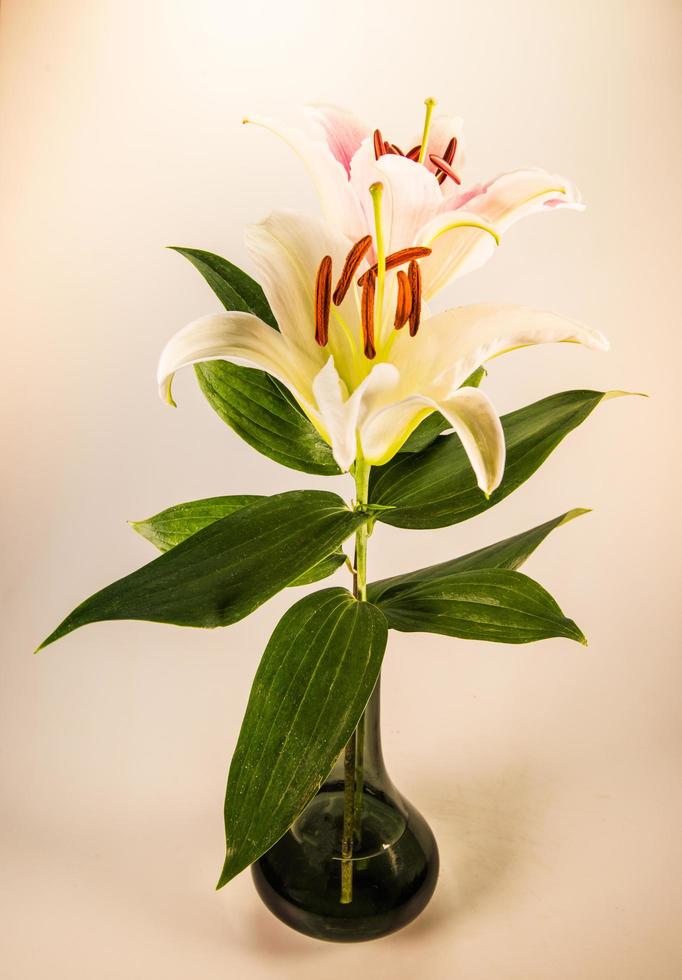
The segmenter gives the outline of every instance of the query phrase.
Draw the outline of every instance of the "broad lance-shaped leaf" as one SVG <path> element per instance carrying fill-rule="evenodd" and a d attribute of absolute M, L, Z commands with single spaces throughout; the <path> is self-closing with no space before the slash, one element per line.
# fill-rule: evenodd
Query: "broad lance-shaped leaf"
<path fill-rule="evenodd" d="M 573 621 L 565 617 L 554 599 L 536 582 L 520 572 L 506 569 L 485 568 L 455 572 L 401 589 L 398 596 L 379 599 L 377 604 L 386 617 L 390 628 L 407 632 L 431 632 L 471 640 L 484 640 L 507 643 L 525 643 L 551 637 L 565 637 L 585 644 L 584 635 Z"/>
<path fill-rule="evenodd" d="M 601 392 L 580 390 L 558 393 L 505 416 L 502 420 L 507 450 L 505 470 L 501 485 L 486 499 L 477 486 L 474 475 L 458 436 L 454 434 L 438 437 L 432 445 L 420 452 L 399 454 L 383 466 L 372 468 L 370 479 L 370 503 L 393 507 L 377 514 L 378 521 L 400 527 L 420 529 L 441 527 L 461 522 L 489 509 L 516 489 L 532 475 L 568 433 L 578 426 L 602 400 L 626 394 L 622 392 Z"/>
<path fill-rule="evenodd" d="M 315 794 L 355 728 L 377 680 L 387 640 L 387 621 L 372 603 L 358 601 L 343 588 L 330 588 L 305 597 L 287 612 L 277 626 L 265 650 L 255 678 L 230 769 L 225 800 L 226 861 L 217 887 L 221 887 L 276 843 Z"/>
<path fill-rule="evenodd" d="M 340 472 L 328 444 L 323 440 L 285 388 L 265 372 L 218 360 L 194 366 L 202 393 L 219 417 L 256 450 L 282 464 L 296 470 L 323 475 L 336 475 Z M 260 285 L 241 269 L 219 256 L 200 250 L 177 247 L 173 249 L 186 257 L 202 275 L 226 309 L 253 313 L 277 330 L 276 321 Z"/>
<path fill-rule="evenodd" d="M 100 591 L 78 606 L 43 643 L 43 647 L 85 624 L 105 620 L 134 619 L 208 628 L 232 624 L 247 615 L 269 598 L 298 578 L 328 555 L 369 518 L 366 514 L 350 511 L 342 499 L 333 493 L 318 491 L 290 491 L 259 501 L 207 526 L 145 566 Z"/>
<path fill-rule="evenodd" d="M 164 553 L 205 527 L 230 514 L 266 498 L 258 495 L 233 495 L 201 499 L 172 506 L 143 521 L 129 522 L 134 530 Z M 337 549 L 288 584 L 293 587 L 312 583 L 329 576 L 347 560 L 345 554 L 341 549 Z"/>
<path fill-rule="evenodd" d="M 368 585 L 368 599 L 375 603 L 399 602 L 402 595 L 408 594 L 414 589 L 431 582 L 439 582 L 455 573 L 483 569 L 500 569 L 517 570 L 553 530 L 590 511 L 584 508 L 576 508 L 536 527 L 460 557 L 410 572 L 374 582 Z"/>

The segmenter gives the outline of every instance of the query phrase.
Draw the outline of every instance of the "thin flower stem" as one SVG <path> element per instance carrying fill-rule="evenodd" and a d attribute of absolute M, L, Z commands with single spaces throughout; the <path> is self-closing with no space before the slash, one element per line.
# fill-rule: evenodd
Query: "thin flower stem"
<path fill-rule="evenodd" d="M 360 842 L 361 826 L 361 813 L 363 786 L 363 757 L 365 716 L 364 712 L 344 751 L 344 810 L 341 849 L 341 904 L 350 904 L 353 896 L 353 845 Z M 368 534 L 366 524 L 356 532 L 353 586 L 354 596 L 361 601 L 367 601 L 367 575 L 366 571 Z M 366 504 L 368 500 L 368 488 L 370 467 L 360 456 L 355 462 L 356 500 L 358 504 Z"/>

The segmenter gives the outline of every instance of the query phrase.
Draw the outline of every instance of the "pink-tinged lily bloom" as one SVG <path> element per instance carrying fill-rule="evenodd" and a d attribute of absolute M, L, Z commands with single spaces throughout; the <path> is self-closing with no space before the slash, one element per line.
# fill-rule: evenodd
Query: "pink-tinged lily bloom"
<path fill-rule="evenodd" d="M 390 142 L 378 128 L 373 131 L 346 109 L 324 104 L 304 107 L 316 130 L 315 135 L 255 115 L 244 120 L 272 131 L 292 147 L 310 172 L 326 220 L 354 242 L 374 231 L 373 207 L 369 188 L 379 181 L 385 188 L 382 218 L 387 250 L 393 252 L 412 246 L 428 246 L 432 250 L 428 260 L 421 262 L 424 296 L 427 300 L 454 279 L 482 265 L 491 256 L 502 235 L 515 222 L 528 214 L 562 208 L 582 209 L 579 192 L 571 180 L 539 169 L 529 168 L 502 174 L 486 183 L 464 188 L 460 186 L 463 164 L 462 121 L 459 117 L 431 115 L 436 102 L 426 99 L 426 119 L 422 134 L 409 149 Z"/>
<path fill-rule="evenodd" d="M 165 347 L 157 370 L 161 396 L 172 404 L 171 384 L 174 373 L 183 366 L 218 359 L 265 370 L 285 384 L 323 438 L 330 444 L 340 468 L 347 471 L 357 458 L 380 465 L 392 457 L 419 423 L 433 411 L 440 411 L 461 439 L 481 489 L 488 494 L 501 482 L 506 449 L 499 418 L 488 396 L 479 389 L 461 386 L 471 373 L 489 359 L 515 348 L 546 342 L 577 342 L 600 351 L 609 345 L 600 333 L 553 314 L 512 305 L 483 303 L 453 309 L 431 316 L 423 301 L 422 271 L 432 255 L 427 246 L 387 252 L 382 229 L 381 185 L 373 185 L 371 195 L 375 218 L 374 232 L 354 242 L 320 220 L 294 212 L 279 211 L 247 230 L 247 247 L 260 274 L 260 281 L 279 325 L 279 332 L 248 312 L 228 312 L 199 319 L 178 332 Z"/>

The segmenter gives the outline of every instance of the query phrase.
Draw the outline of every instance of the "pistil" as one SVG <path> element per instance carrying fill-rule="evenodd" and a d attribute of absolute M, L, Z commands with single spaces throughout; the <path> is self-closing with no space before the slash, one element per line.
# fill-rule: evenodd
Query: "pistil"
<path fill-rule="evenodd" d="M 423 164 L 427 150 L 432 114 L 437 101 L 432 98 L 427 98 L 425 101 L 426 110 L 424 128 L 422 137 L 421 146 L 419 151 L 418 162 Z"/>
<path fill-rule="evenodd" d="M 370 193 L 372 198 L 374 215 L 376 252 L 377 257 L 376 270 L 376 303 L 380 334 L 383 326 L 383 311 L 384 289 L 386 270 L 386 261 L 385 246 L 382 229 L 382 216 L 381 211 L 382 207 L 383 185 L 380 181 L 370 185 Z M 373 354 L 367 357 L 374 356 L 376 352 L 372 341 Z M 371 275 L 368 280 L 373 279 Z"/>

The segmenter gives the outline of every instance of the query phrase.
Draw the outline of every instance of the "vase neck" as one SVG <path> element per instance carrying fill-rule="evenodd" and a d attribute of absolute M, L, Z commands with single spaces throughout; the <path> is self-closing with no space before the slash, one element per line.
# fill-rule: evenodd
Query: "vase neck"
<path fill-rule="evenodd" d="M 383 755 L 381 735 L 381 712 L 380 708 L 381 692 L 381 678 L 379 677 L 358 726 L 356 737 L 362 745 L 363 763 L 366 779 L 385 781 L 387 775 Z"/>

